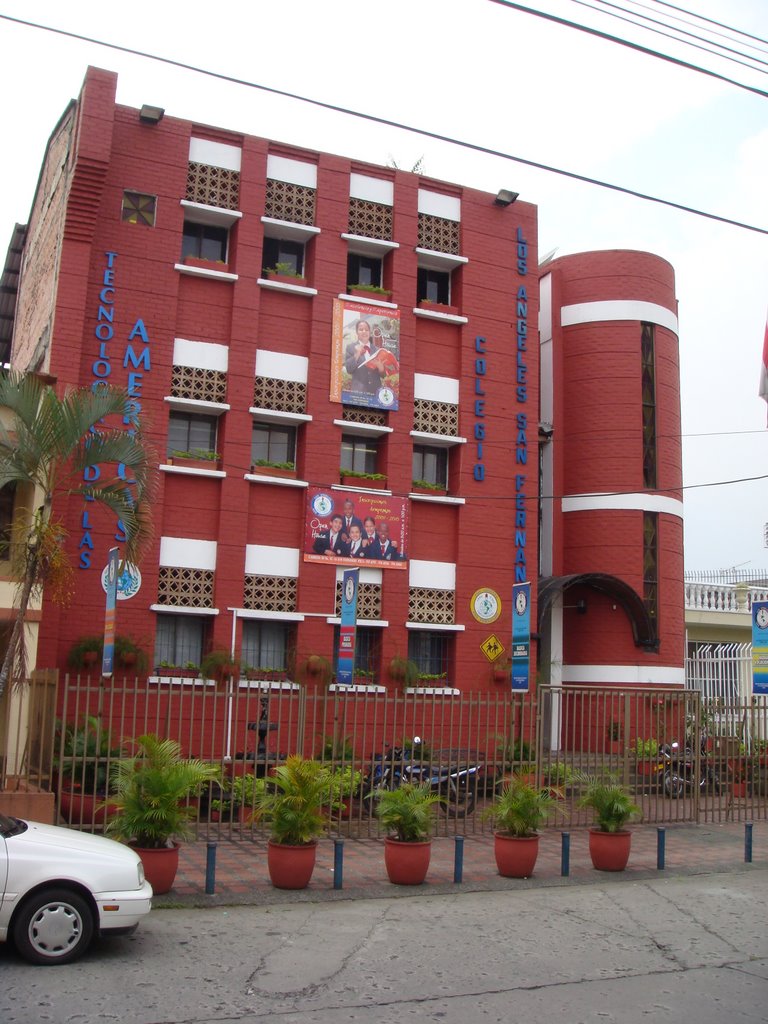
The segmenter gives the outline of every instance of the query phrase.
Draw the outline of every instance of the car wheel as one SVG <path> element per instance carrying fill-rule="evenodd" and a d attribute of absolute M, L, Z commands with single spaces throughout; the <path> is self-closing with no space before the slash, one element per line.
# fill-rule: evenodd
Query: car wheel
<path fill-rule="evenodd" d="M 69 963 L 83 954 L 90 944 L 94 931 L 93 911 L 85 899 L 74 891 L 51 888 L 37 892 L 23 904 L 14 922 L 13 937 L 17 950 L 22 957 L 31 963 L 48 965 Z"/>

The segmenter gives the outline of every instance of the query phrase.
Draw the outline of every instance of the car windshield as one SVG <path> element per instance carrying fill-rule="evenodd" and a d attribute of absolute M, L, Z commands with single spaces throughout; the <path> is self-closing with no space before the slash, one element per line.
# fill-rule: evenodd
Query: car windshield
<path fill-rule="evenodd" d="M 6 839 L 24 832 L 28 829 L 26 822 L 20 820 L 0 813 L 0 836 Z"/>

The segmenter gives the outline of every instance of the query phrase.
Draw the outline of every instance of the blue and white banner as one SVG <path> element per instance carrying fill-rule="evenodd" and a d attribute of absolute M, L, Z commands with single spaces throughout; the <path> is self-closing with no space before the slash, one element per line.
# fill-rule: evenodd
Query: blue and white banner
<path fill-rule="evenodd" d="M 354 673 L 358 586 L 359 582 L 359 568 L 343 570 L 341 621 L 339 633 L 339 644 L 337 654 L 337 665 L 336 680 L 339 685 L 352 685 Z"/>
<path fill-rule="evenodd" d="M 752 683 L 753 695 L 768 695 L 768 602 L 753 602 L 752 607 Z"/>
<path fill-rule="evenodd" d="M 109 550 L 106 572 L 106 600 L 102 671 L 103 676 L 112 676 L 114 668 L 114 648 L 119 559 L 119 549 L 115 547 Z"/>
<path fill-rule="evenodd" d="M 511 687 L 513 691 L 522 692 L 529 690 L 530 663 L 530 583 L 527 582 L 513 585 L 512 657 Z"/>

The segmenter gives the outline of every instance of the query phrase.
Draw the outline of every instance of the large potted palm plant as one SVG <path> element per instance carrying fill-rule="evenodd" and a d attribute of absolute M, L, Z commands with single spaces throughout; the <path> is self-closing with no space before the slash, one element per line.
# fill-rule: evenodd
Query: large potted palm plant
<path fill-rule="evenodd" d="M 558 803 L 559 791 L 551 787 L 541 788 L 531 784 L 526 777 L 515 775 L 505 781 L 484 815 L 494 820 L 496 828 L 494 839 L 494 852 L 498 871 L 503 877 L 524 878 L 533 874 L 539 850 L 539 827 L 551 812 L 562 812 Z"/>
<path fill-rule="evenodd" d="M 195 811 L 188 803 L 188 797 L 197 795 L 203 783 L 220 779 L 219 767 L 199 759 L 182 757 L 179 743 L 170 739 L 162 739 L 151 733 L 137 738 L 135 756 L 119 760 L 113 767 L 111 778 L 112 792 L 108 801 L 113 811 L 106 827 L 107 834 L 132 846 L 142 859 L 146 876 L 157 894 L 168 892 L 172 886 L 178 868 L 179 840 L 187 838 L 190 832 L 190 823 Z"/>
<path fill-rule="evenodd" d="M 593 809 L 596 825 L 589 830 L 589 849 L 593 865 L 597 870 L 610 871 L 620 871 L 625 869 L 629 858 L 631 846 L 631 832 L 624 827 L 630 819 L 641 810 L 632 800 L 629 792 L 614 775 L 593 776 L 586 774 L 577 774 L 574 779 L 585 788 L 579 801 L 579 807 Z"/>
<path fill-rule="evenodd" d="M 385 865 L 389 879 L 393 884 L 410 885 L 423 884 L 428 870 L 431 856 L 432 826 L 434 806 L 441 797 L 432 791 L 430 782 L 421 784 L 405 783 L 394 789 L 378 789 L 376 814 L 389 835 L 385 840 Z"/>
<path fill-rule="evenodd" d="M 303 889 L 309 884 L 316 860 L 317 839 L 327 826 L 327 815 L 325 809 L 331 801 L 331 774 L 328 768 L 318 761 L 305 759 L 299 755 L 292 755 L 282 764 L 278 765 L 262 792 L 255 795 L 255 816 L 263 819 L 269 824 L 271 835 L 268 845 L 268 868 L 271 882 L 278 889 Z"/>

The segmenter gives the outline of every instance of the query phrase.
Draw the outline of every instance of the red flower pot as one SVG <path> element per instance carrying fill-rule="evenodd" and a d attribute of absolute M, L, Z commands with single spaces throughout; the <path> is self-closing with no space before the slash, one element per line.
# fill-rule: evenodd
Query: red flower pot
<path fill-rule="evenodd" d="M 384 854 L 386 871 L 390 882 L 401 885 L 418 885 L 424 882 L 428 871 L 431 853 L 431 840 L 424 842 L 403 842 L 398 840 L 386 838 Z"/>
<path fill-rule="evenodd" d="M 496 831 L 494 843 L 494 851 L 498 872 L 502 877 L 519 878 L 529 878 L 533 873 L 539 850 L 539 835 L 524 837 L 510 836 Z"/>
<path fill-rule="evenodd" d="M 302 889 L 307 887 L 311 878 L 315 866 L 317 842 L 296 846 L 275 843 L 271 839 L 268 843 L 268 869 L 271 882 L 275 887 L 283 889 Z"/>
<path fill-rule="evenodd" d="M 631 840 L 631 831 L 623 830 L 613 833 L 609 833 L 592 827 L 589 831 L 589 849 L 594 869 L 605 871 L 620 871 L 626 868 L 630 854 Z"/>
<path fill-rule="evenodd" d="M 142 860 L 146 878 L 152 884 L 154 895 L 159 895 L 169 892 L 173 885 L 178 868 L 179 856 L 179 843 L 174 843 L 172 847 L 156 848 L 149 849 L 136 847 L 131 844 Z"/>

